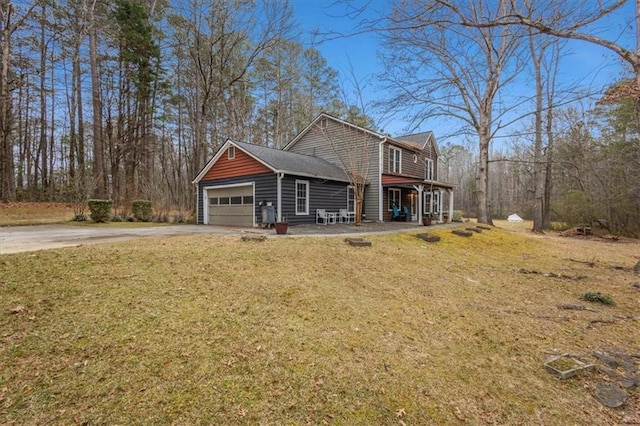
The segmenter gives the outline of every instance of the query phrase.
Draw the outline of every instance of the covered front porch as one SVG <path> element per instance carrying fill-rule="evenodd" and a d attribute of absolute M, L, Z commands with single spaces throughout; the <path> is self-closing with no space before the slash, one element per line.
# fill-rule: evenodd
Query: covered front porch
<path fill-rule="evenodd" d="M 413 222 L 419 224 L 423 224 L 423 218 L 429 218 L 432 222 L 445 223 L 453 219 L 454 193 L 454 186 L 443 182 L 429 181 L 397 176 L 383 176 L 382 182 L 383 192 L 383 222 L 399 221 Z"/>

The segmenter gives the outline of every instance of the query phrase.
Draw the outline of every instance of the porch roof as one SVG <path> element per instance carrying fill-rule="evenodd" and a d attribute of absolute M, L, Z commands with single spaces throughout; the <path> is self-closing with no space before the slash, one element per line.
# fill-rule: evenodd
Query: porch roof
<path fill-rule="evenodd" d="M 382 183 L 383 187 L 396 187 L 413 188 L 414 185 L 422 185 L 430 187 L 435 187 L 445 189 L 454 189 L 455 185 L 448 183 L 422 179 L 412 177 L 393 175 L 388 175 L 382 174 Z"/>

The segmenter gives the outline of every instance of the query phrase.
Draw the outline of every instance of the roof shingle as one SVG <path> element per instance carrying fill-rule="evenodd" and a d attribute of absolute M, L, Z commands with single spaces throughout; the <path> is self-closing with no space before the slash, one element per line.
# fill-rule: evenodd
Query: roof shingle
<path fill-rule="evenodd" d="M 343 169 L 323 159 L 319 158 L 271 148 L 259 145 L 233 141 L 233 143 L 239 147 L 263 162 L 275 170 L 291 174 L 321 178 L 345 182 L 349 182 L 349 178 Z"/>

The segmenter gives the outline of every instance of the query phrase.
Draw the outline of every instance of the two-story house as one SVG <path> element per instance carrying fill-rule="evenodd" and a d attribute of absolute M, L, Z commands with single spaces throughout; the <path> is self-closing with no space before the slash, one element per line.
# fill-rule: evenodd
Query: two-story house
<path fill-rule="evenodd" d="M 433 134 L 428 132 L 400 137 L 393 137 L 369 130 L 329 115 L 322 112 L 282 150 L 228 140 L 200 172 L 193 182 L 197 187 L 197 222 L 204 224 L 255 226 L 263 220 L 262 213 L 266 204 L 273 207 L 278 220 L 285 220 L 291 224 L 316 223 L 318 210 L 331 211 L 346 210 L 353 213 L 355 207 L 354 178 L 365 182 L 362 214 L 367 220 L 390 221 L 394 219 L 394 211 L 407 211 L 406 220 L 418 222 L 426 215 L 441 221 L 452 215 L 454 186 L 437 180 L 438 149 Z M 449 203 L 447 211 L 442 210 L 445 197 Z"/>
<path fill-rule="evenodd" d="M 322 158 L 342 168 L 348 173 L 365 176 L 367 184 L 365 191 L 363 212 L 367 219 L 379 221 L 389 221 L 393 219 L 394 204 L 400 208 L 406 207 L 408 220 L 420 222 L 422 216 L 426 216 L 442 221 L 452 217 L 453 211 L 453 195 L 454 185 L 438 181 L 437 171 L 438 159 L 438 150 L 434 134 L 430 132 L 394 137 L 369 130 L 329 115 L 322 113 L 284 148 L 286 151 Z"/>

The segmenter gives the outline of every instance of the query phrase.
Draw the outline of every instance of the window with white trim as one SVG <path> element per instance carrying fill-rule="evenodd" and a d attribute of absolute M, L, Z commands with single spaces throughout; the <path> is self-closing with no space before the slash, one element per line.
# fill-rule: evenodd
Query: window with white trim
<path fill-rule="evenodd" d="M 388 206 L 388 210 L 391 211 L 393 210 L 393 205 L 395 204 L 398 208 L 399 209 L 400 207 L 401 191 L 402 190 L 398 189 L 389 188 L 388 191 L 388 199 L 389 203 Z"/>
<path fill-rule="evenodd" d="M 308 215 L 309 207 L 309 182 L 302 180 L 295 180 L 295 186 L 296 190 L 295 193 L 295 197 L 296 215 Z"/>
<path fill-rule="evenodd" d="M 424 213 L 439 214 L 440 208 L 439 200 L 440 196 L 440 191 L 434 191 L 432 192 L 424 192 Z"/>
<path fill-rule="evenodd" d="M 399 148 L 393 146 L 389 146 L 389 173 L 401 173 L 402 163 L 401 165 L 402 154 L 402 150 Z"/>
<path fill-rule="evenodd" d="M 235 157 L 235 147 L 233 146 L 229 146 L 228 151 L 227 149 L 228 159 L 234 159 Z"/>
<path fill-rule="evenodd" d="M 432 159 L 425 159 L 425 179 L 428 180 L 433 180 L 434 176 L 434 163 Z"/>
<path fill-rule="evenodd" d="M 353 186 L 348 186 L 347 189 L 347 210 L 350 212 L 355 212 L 355 192 Z"/>
<path fill-rule="evenodd" d="M 441 213 L 440 212 L 440 192 L 438 191 L 434 191 L 433 194 L 433 212 L 437 214 Z"/>

